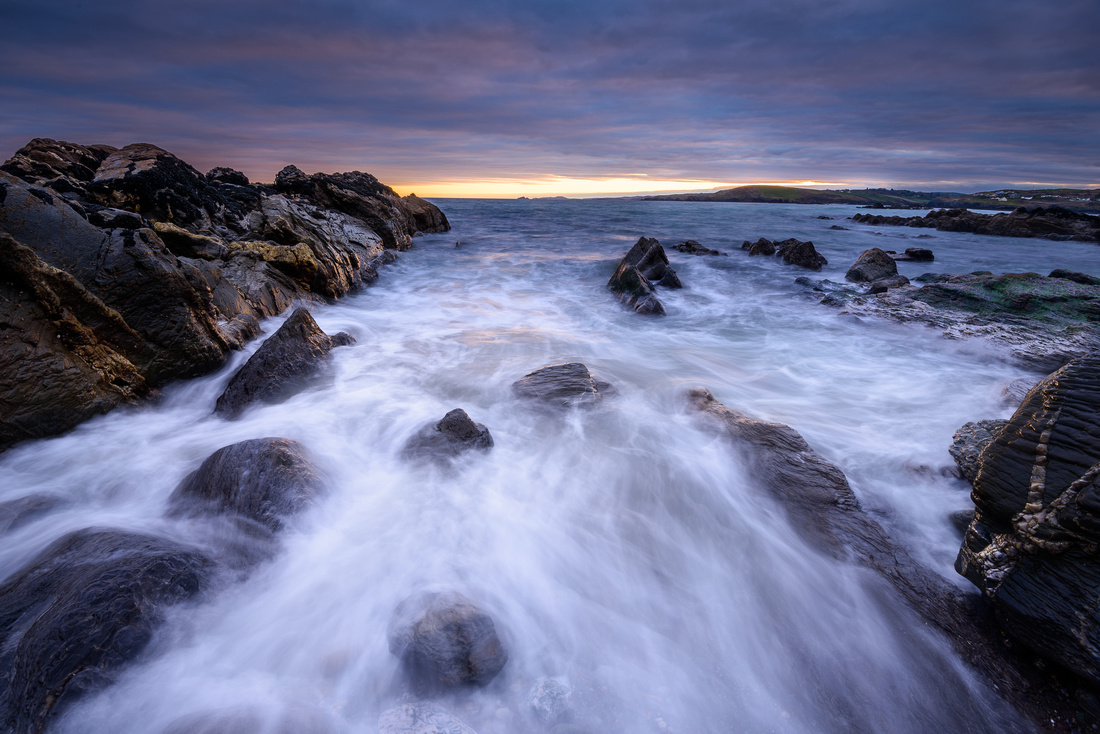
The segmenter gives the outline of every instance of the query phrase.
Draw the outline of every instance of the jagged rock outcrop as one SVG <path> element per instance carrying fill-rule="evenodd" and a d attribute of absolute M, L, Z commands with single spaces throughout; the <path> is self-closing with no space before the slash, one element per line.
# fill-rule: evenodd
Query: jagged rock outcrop
<path fill-rule="evenodd" d="M 827 259 L 815 250 L 812 241 L 802 241 L 792 238 L 781 241 L 772 241 L 765 238 L 760 238 L 755 242 L 744 241 L 741 248 L 748 251 L 749 256 L 777 256 L 787 264 L 818 271 L 828 263 Z"/>
<path fill-rule="evenodd" d="M 113 680 L 125 664 L 137 656 L 149 642 L 166 606 L 192 598 L 205 588 L 213 564 L 197 551 L 164 539 L 118 531 L 82 530 L 59 539 L 0 588 L 0 723 L 6 731 L 18 734 L 39 734 L 58 713 L 82 695 L 102 688 Z"/>
<path fill-rule="evenodd" d="M 956 561 L 956 570 L 975 584 L 994 605 L 1008 633 L 1038 653 L 1100 683 L 1100 486 L 1100 356 L 1094 354 L 1071 362 L 1039 383 L 980 455 L 972 496 L 977 510 Z"/>
<path fill-rule="evenodd" d="M 493 439 L 485 424 L 475 423 L 466 412 L 460 409 L 454 409 L 446 414 L 439 422 L 426 425 L 409 438 L 402 450 L 402 456 L 408 459 L 428 458 L 445 460 L 473 450 L 489 450 L 493 445 Z"/>
<path fill-rule="evenodd" d="M 943 209 L 930 212 L 924 216 L 906 217 L 865 214 L 856 214 L 851 219 L 862 224 L 902 226 L 921 228 L 932 228 L 944 231 L 967 232 L 987 235 L 1095 242 L 1100 240 L 1100 217 L 1076 212 L 1058 206 L 1027 208 L 1020 207 L 1012 212 L 992 215 L 979 214 L 965 209 Z"/>
<path fill-rule="evenodd" d="M 619 263 L 608 284 L 608 288 L 619 296 L 621 300 L 642 315 L 661 315 L 665 313 L 664 308 L 655 295 L 654 285 L 670 288 L 682 288 L 680 280 L 669 264 L 668 258 L 657 239 L 641 237 Z"/>
<path fill-rule="evenodd" d="M 465 685 L 485 686 L 501 671 L 508 660 L 508 655 L 498 635 L 492 618 L 466 597 L 456 592 L 426 592 L 409 597 L 398 605 L 386 630 L 390 652 L 401 660 L 406 672 L 414 683 L 428 690 L 446 690 Z"/>
<path fill-rule="evenodd" d="M 199 468 L 187 476 L 174 491 L 169 501 L 173 516 L 234 513 L 256 522 L 275 532 L 281 527 L 283 519 L 298 513 L 310 505 L 323 488 L 322 477 L 302 443 L 286 438 L 263 438 L 244 441 L 224 447 L 210 455 Z"/>
<path fill-rule="evenodd" d="M 553 407 L 588 407 L 594 405 L 613 390 L 611 385 L 592 376 L 585 365 L 580 363 L 567 363 L 544 367 L 526 375 L 512 385 L 512 391 L 517 397 Z"/>
<path fill-rule="evenodd" d="M 343 331 L 330 336 L 322 331 L 306 308 L 298 308 L 271 337 L 267 339 L 232 378 L 216 403 L 215 413 L 229 419 L 236 418 L 250 405 L 256 402 L 273 403 L 286 399 L 302 388 L 321 368 L 328 353 L 334 348 L 354 343 L 354 339 Z"/>
<path fill-rule="evenodd" d="M 136 401 L 168 381 L 205 374 L 223 364 L 228 354 L 259 333 L 258 319 L 279 314 L 294 302 L 318 302 L 339 297 L 377 278 L 377 267 L 394 257 L 384 248 L 407 248 L 413 235 L 449 229 L 446 218 L 435 206 L 415 197 L 400 197 L 366 173 L 302 175 L 297 187 L 283 175 L 278 186 L 252 185 L 241 172 L 219 167 L 205 176 L 169 152 L 152 145 L 84 146 L 42 138 L 33 140 L 0 168 L 0 232 L 12 237 L 0 240 L 4 261 L 5 319 L 0 320 L 0 339 L 12 346 L 8 368 L 0 373 L 0 451 L 19 439 L 57 434 L 120 403 Z"/>
<path fill-rule="evenodd" d="M 855 282 L 865 282 L 869 283 L 898 275 L 896 263 L 894 259 L 884 251 L 878 248 L 871 248 L 862 253 L 846 274 L 846 279 Z"/>

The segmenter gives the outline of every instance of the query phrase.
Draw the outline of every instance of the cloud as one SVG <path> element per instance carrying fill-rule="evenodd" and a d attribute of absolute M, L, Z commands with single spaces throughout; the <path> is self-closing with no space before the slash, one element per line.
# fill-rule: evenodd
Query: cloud
<path fill-rule="evenodd" d="M 270 2 L 8 0 L 0 10 L 0 152 L 10 152 L 36 135 L 119 145 L 143 139 L 172 150 L 197 166 L 232 165 L 265 180 L 289 161 L 309 170 L 362 169 L 394 185 L 478 179 L 607 178 L 644 174 L 655 179 L 725 181 L 800 180 L 922 182 L 1050 181 L 1077 184 L 1100 183 L 1100 54 L 1094 36 L 1100 25 L 1100 6 L 1091 0 L 1063 0 L 1056 12 L 1018 0 L 967 3 L 851 0 L 583 2 Z"/>

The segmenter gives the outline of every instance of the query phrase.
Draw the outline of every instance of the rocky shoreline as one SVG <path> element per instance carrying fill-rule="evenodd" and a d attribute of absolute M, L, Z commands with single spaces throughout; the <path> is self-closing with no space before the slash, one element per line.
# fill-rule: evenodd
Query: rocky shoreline
<path fill-rule="evenodd" d="M 966 232 L 985 235 L 1048 239 L 1058 241 L 1100 242 L 1100 217 L 1077 212 L 1058 206 L 1044 208 L 1018 208 L 1009 213 L 989 215 L 972 212 L 966 209 L 945 209 L 932 211 L 923 216 L 906 217 L 859 213 L 851 217 L 851 221 L 863 224 L 929 228 L 943 231 Z"/>
<path fill-rule="evenodd" d="M 409 247 L 415 235 L 449 230 L 447 218 L 436 206 L 414 196 L 401 197 L 368 173 L 306 174 L 291 165 L 281 171 L 273 184 L 252 184 L 241 172 L 217 167 L 205 175 L 170 153 L 150 144 L 133 144 L 120 149 L 35 138 L 0 167 L 0 359 L 0 451 L 22 440 L 56 435 L 114 407 L 146 399 L 167 382 L 210 373 L 259 332 L 258 319 L 276 315 L 295 303 L 326 303 L 375 280 L 378 268 Z"/>

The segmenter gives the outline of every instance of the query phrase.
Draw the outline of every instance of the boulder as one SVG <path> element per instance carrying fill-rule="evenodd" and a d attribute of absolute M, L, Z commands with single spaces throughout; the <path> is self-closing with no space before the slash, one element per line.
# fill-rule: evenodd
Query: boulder
<path fill-rule="evenodd" d="M 426 592 L 409 597 L 398 605 L 387 628 L 389 651 L 401 660 L 406 672 L 415 684 L 434 690 L 444 690 L 466 685 L 485 686 L 502 670 L 509 657 L 498 636 L 492 618 L 464 596 L 455 592 Z"/>
<path fill-rule="evenodd" d="M 517 397 L 553 406 L 574 406 L 587 407 L 595 404 L 611 391 L 611 384 L 595 379 L 582 363 L 567 363 L 544 367 L 526 375 L 512 385 L 513 392 Z"/>
<path fill-rule="evenodd" d="M 665 311 L 663 305 L 657 298 L 652 284 L 635 268 L 620 264 L 608 284 L 609 289 L 619 295 L 621 301 L 632 308 L 637 313 L 644 315 L 664 315 Z"/>
<path fill-rule="evenodd" d="M 205 587 L 213 564 L 195 550 L 164 539 L 118 531 L 88 529 L 61 538 L 0 587 L 0 670 L 3 676 L 0 698 L 0 719 L 5 731 L 21 734 L 40 733 L 59 712 L 83 694 L 103 687 L 115 678 L 123 666 L 146 647 L 167 606 L 193 597 Z"/>
<path fill-rule="evenodd" d="M 0 169 L 27 182 L 50 188 L 60 193 L 82 192 L 87 183 L 91 182 L 99 165 L 116 149 L 109 146 L 100 145 L 86 146 L 44 138 L 35 138 L 16 152 L 13 157 L 3 164 Z"/>
<path fill-rule="evenodd" d="M 476 732 L 456 717 L 438 705 L 428 702 L 405 702 L 383 712 L 378 719 L 378 734 L 476 734 Z"/>
<path fill-rule="evenodd" d="M 641 237 L 619 263 L 608 284 L 608 288 L 619 295 L 621 299 L 639 313 L 656 315 L 665 313 L 663 307 L 654 295 L 653 284 L 668 288 L 680 288 L 682 285 L 677 275 L 670 265 L 666 254 L 657 239 Z"/>
<path fill-rule="evenodd" d="M 1099 683 L 1100 679 L 1100 497 L 1100 378 L 1100 356 L 1092 355 L 1071 362 L 1039 383 L 1008 422 L 980 454 L 972 495 L 977 510 L 956 560 L 956 570 L 974 583 L 993 604 L 1007 631 L 1031 650 Z"/>
<path fill-rule="evenodd" d="M 237 418 L 253 402 L 275 403 L 288 398 L 296 392 L 321 368 L 324 358 L 333 348 L 354 343 L 354 339 L 343 331 L 331 336 L 323 333 L 306 308 L 298 308 L 287 320 L 252 356 L 233 377 L 216 403 L 215 413 L 229 419 Z"/>
<path fill-rule="evenodd" d="M 891 289 L 905 287 L 910 285 L 910 280 L 906 277 L 902 275 L 897 275 L 880 279 L 870 284 L 867 293 L 872 294 L 884 293 Z"/>
<path fill-rule="evenodd" d="M 215 167 L 206 173 L 206 178 L 208 182 L 216 184 L 219 183 L 231 184 L 239 186 L 249 186 L 249 180 L 245 174 L 232 168 L 226 167 Z"/>
<path fill-rule="evenodd" d="M 454 409 L 446 414 L 438 423 L 429 423 L 408 439 L 402 451 L 403 457 L 411 459 L 426 458 L 449 459 L 471 450 L 487 450 L 493 446 L 493 440 L 488 429 L 483 424 L 475 423 L 462 409 Z"/>
<path fill-rule="evenodd" d="M 907 248 L 903 254 L 890 253 L 895 261 L 931 262 L 934 261 L 934 255 L 932 251 L 924 248 Z"/>
<path fill-rule="evenodd" d="M 889 254 L 878 248 L 872 248 L 863 252 L 846 274 L 846 279 L 855 282 L 870 282 L 898 275 L 897 268 L 895 261 Z"/>
<path fill-rule="evenodd" d="M 776 251 L 776 247 L 774 242 L 765 238 L 759 238 L 755 243 L 746 241 L 742 245 L 742 249 L 747 250 L 750 256 L 770 256 L 774 255 Z"/>
<path fill-rule="evenodd" d="M 297 514 L 310 505 L 323 488 L 322 476 L 301 443 L 287 438 L 261 438 L 236 443 L 222 448 L 212 454 L 175 489 L 169 500 L 170 512 L 174 516 L 208 514 L 235 513 L 258 523 L 273 531 L 279 530 L 284 518 Z"/>
<path fill-rule="evenodd" d="M 1080 284 L 1093 286 L 1100 285 L 1100 278 L 1083 273 L 1071 271 L 1064 269 L 1055 269 L 1050 273 L 1048 277 L 1069 280 Z"/>
<path fill-rule="evenodd" d="M 818 271 L 828 263 L 827 259 L 816 251 L 811 241 L 801 241 L 791 238 L 777 244 L 776 254 L 787 264 Z"/>
<path fill-rule="evenodd" d="M 1001 419 L 993 419 L 966 423 L 955 432 L 949 452 L 953 458 L 963 478 L 973 484 L 976 478 L 980 464 L 979 459 L 981 452 L 988 446 L 993 443 L 995 437 L 1009 421 Z"/>
<path fill-rule="evenodd" d="M 697 255 L 702 255 L 717 256 L 722 254 L 720 251 L 708 248 L 693 240 L 687 240 L 680 244 L 673 245 L 672 248 L 682 253 Z"/>

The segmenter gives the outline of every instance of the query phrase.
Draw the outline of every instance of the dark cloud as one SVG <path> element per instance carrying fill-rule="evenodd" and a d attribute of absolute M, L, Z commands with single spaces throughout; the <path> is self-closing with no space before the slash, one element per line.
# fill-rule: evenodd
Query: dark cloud
<path fill-rule="evenodd" d="M 971 185 L 989 182 L 1100 183 L 1100 43 L 1100 6 L 1093 0 L 1065 0 L 1049 9 L 1032 2 L 886 2 L 866 0 L 555 2 L 469 0 L 465 2 L 324 2 L 108 0 L 4 0 L 0 5 L 0 152 L 6 155 L 35 135 L 116 144 L 143 140 L 171 149 L 198 166 L 233 165 L 264 180 L 289 161 L 310 170 L 364 169 L 392 183 L 495 177 L 639 175 L 724 181 L 805 180 Z"/>

